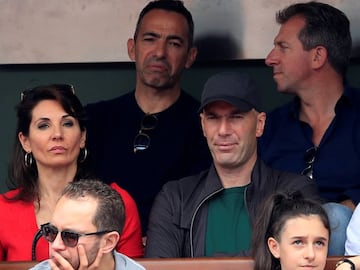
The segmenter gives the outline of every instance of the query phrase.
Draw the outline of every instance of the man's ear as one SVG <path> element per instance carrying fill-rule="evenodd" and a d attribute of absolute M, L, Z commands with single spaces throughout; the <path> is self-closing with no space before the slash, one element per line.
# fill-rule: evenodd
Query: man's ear
<path fill-rule="evenodd" d="M 278 259 L 280 258 L 280 253 L 279 244 L 275 238 L 271 237 L 269 237 L 267 242 L 268 246 L 269 249 L 273 256 Z"/>
<path fill-rule="evenodd" d="M 196 58 L 197 54 L 198 51 L 196 47 L 192 47 L 192 49 L 191 47 L 188 53 L 187 58 L 185 65 L 185 69 L 186 67 L 187 69 L 191 67 L 194 62 Z"/>
<path fill-rule="evenodd" d="M 318 69 L 325 65 L 328 59 L 328 55 L 327 50 L 325 47 L 321 46 L 318 46 L 311 50 L 313 50 L 312 61 L 312 65 L 314 69 Z"/>
<path fill-rule="evenodd" d="M 102 244 L 103 244 L 101 248 L 102 248 L 104 254 L 105 253 L 109 253 L 113 251 L 115 249 L 120 238 L 119 232 L 113 231 L 104 235 L 103 241 Z"/>
<path fill-rule="evenodd" d="M 127 44 L 128 55 L 131 60 L 134 61 L 135 61 L 135 40 L 133 38 L 129 38 L 131 39 L 128 39 Z"/>
<path fill-rule="evenodd" d="M 256 137 L 261 137 L 263 133 L 265 126 L 266 118 L 266 114 L 265 112 L 261 112 L 257 114 L 257 118 L 256 131 Z"/>
<path fill-rule="evenodd" d="M 204 124 L 205 118 L 204 120 L 205 116 L 203 111 L 201 114 L 200 112 L 200 120 L 203 133 L 203 134 L 206 139 L 205 127 L 204 129 Z"/>

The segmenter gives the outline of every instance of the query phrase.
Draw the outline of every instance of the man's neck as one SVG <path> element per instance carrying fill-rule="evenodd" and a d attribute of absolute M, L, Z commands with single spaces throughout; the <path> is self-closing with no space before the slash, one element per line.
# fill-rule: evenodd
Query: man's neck
<path fill-rule="evenodd" d="M 257 155 L 254 155 L 252 158 L 245 163 L 234 168 L 235 167 L 229 168 L 223 167 L 216 164 L 215 165 L 218 174 L 224 188 L 227 188 L 240 187 L 248 185 L 251 181 L 251 175 L 257 159 Z"/>
<path fill-rule="evenodd" d="M 168 89 L 156 89 L 149 87 L 136 87 L 135 94 L 135 98 L 139 107 L 141 108 L 143 112 L 148 113 L 157 113 L 161 112 L 165 110 L 175 103 L 179 97 L 181 93 L 180 87 Z"/>
<path fill-rule="evenodd" d="M 310 122 L 317 119 L 326 118 L 334 113 L 334 109 L 337 102 L 341 96 L 344 90 L 343 79 L 341 76 L 332 69 L 328 68 L 327 71 L 320 72 L 311 77 L 303 84 L 301 89 L 298 89 L 297 93 L 301 101 L 300 113 L 300 118 L 304 116 L 304 121 L 310 120 Z"/>
<path fill-rule="evenodd" d="M 335 107 L 343 92 L 344 86 L 340 80 L 323 80 L 318 83 L 303 91 L 299 94 L 300 100 L 300 106 L 299 119 L 304 122 L 308 123 L 313 129 L 313 143 L 318 146 L 325 132 L 329 126 L 335 116 Z"/>

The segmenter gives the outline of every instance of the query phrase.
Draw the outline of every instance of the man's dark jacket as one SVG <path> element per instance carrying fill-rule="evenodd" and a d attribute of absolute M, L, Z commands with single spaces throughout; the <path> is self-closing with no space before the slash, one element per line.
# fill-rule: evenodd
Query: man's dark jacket
<path fill-rule="evenodd" d="M 156 257 L 167 258 L 176 257 L 200 257 L 205 256 L 205 238 L 207 218 L 208 202 L 213 196 L 224 189 L 214 166 L 208 170 L 196 175 L 187 177 L 179 180 L 166 183 L 155 199 L 150 216 L 147 234 L 147 245 L 145 251 L 145 257 Z M 245 191 L 246 200 L 245 203 L 250 219 L 252 225 L 254 224 L 257 212 L 264 199 L 277 191 L 282 191 L 290 193 L 297 191 L 301 191 L 306 197 L 318 200 L 319 199 L 315 182 L 304 176 L 273 170 L 258 159 L 252 172 L 251 182 L 247 187 Z M 239 253 L 238 255 L 247 255 L 246 251 L 244 254 Z"/>

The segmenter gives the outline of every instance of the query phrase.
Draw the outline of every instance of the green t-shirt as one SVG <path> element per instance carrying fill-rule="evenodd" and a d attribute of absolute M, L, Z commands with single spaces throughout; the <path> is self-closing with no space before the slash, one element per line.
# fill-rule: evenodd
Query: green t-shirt
<path fill-rule="evenodd" d="M 251 233 L 252 233 L 250 221 L 246 207 L 244 193 L 245 195 L 246 186 L 242 187 L 238 187 L 225 189 L 209 202 L 205 246 L 205 256 L 213 256 L 217 254 L 227 255 L 236 255 L 241 251 L 250 249 L 251 239 Z"/>

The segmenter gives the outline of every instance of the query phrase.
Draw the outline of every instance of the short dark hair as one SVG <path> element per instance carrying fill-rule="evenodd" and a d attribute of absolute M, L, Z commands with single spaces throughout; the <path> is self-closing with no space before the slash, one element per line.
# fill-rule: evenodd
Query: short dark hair
<path fill-rule="evenodd" d="M 311 1 L 307 3 L 299 3 L 291 5 L 280 11 L 276 15 L 276 21 L 280 24 L 287 22 L 291 17 L 298 16 L 305 18 L 305 26 L 299 33 L 298 37 L 303 46 L 304 50 L 309 50 L 318 46 L 324 46 L 327 51 L 330 64 L 334 68 L 336 72 L 345 77 L 351 54 L 352 46 L 352 40 L 350 30 L 350 23 L 346 15 L 338 9 L 330 5 L 324 3 Z"/>
<path fill-rule="evenodd" d="M 255 263 L 254 266 L 254 270 L 262 270 L 266 269 L 273 270 L 280 269 L 280 264 L 279 260 L 273 257 L 268 247 L 267 242 L 268 238 L 272 237 L 278 240 L 286 222 L 290 219 L 303 216 L 315 215 L 319 217 L 325 227 L 328 231 L 330 237 L 330 223 L 326 212 L 320 203 L 311 199 L 304 197 L 302 193 L 298 191 L 299 192 L 289 193 L 279 192 L 272 195 L 266 199 L 261 207 L 254 226 L 255 230 L 253 236 L 252 251 Z"/>
<path fill-rule="evenodd" d="M 193 45 L 194 35 L 194 24 L 192 16 L 189 10 L 184 6 L 183 1 L 177 0 L 156 0 L 148 3 L 142 10 L 139 15 L 134 35 L 134 40 L 136 40 L 142 20 L 145 15 L 152 10 L 156 9 L 160 9 L 168 11 L 170 11 L 178 13 L 182 15 L 186 18 L 188 25 L 188 35 L 189 47 L 190 49 Z"/>
<path fill-rule="evenodd" d="M 88 196 L 92 197 L 98 201 L 97 209 L 93 218 L 93 223 L 99 231 L 117 231 L 120 235 L 124 227 L 125 219 L 125 210 L 123 201 L 119 193 L 113 189 L 105 183 L 97 179 L 81 179 L 80 181 L 70 182 L 63 191 L 61 197 L 66 197 L 72 199 L 77 199 Z"/>

